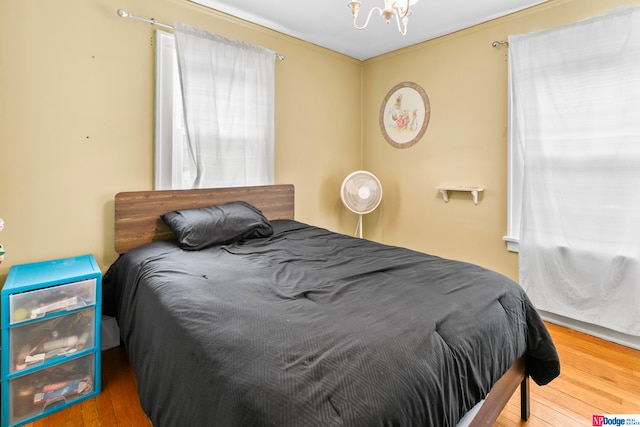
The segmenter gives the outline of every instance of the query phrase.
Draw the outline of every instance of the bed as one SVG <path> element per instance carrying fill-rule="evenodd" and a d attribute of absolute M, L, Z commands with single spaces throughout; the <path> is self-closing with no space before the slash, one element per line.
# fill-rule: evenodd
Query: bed
<path fill-rule="evenodd" d="M 116 316 L 121 338 L 135 371 L 141 404 L 155 426 L 211 425 L 217 426 L 455 426 L 464 418 L 472 426 L 491 426 L 511 397 L 520 386 L 522 419 L 529 418 L 529 377 L 542 386 L 560 374 L 559 358 L 546 328 L 521 288 L 508 278 L 478 266 L 340 234 L 294 220 L 294 188 L 290 184 L 255 187 L 118 193 L 115 199 L 115 250 L 121 254 L 105 274 L 103 282 L 103 312 Z"/>

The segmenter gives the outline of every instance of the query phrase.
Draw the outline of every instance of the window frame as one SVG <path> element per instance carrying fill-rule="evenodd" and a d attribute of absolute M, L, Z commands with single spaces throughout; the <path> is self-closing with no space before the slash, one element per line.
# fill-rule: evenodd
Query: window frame
<path fill-rule="evenodd" d="M 154 159 L 154 190 L 181 189 L 190 188 L 190 184 L 193 180 L 183 175 L 182 165 L 185 158 L 187 135 L 185 125 L 177 59 L 175 48 L 175 38 L 173 34 L 162 30 L 156 30 L 155 75 L 155 112 Z M 183 141 L 177 145 L 176 141 Z"/>

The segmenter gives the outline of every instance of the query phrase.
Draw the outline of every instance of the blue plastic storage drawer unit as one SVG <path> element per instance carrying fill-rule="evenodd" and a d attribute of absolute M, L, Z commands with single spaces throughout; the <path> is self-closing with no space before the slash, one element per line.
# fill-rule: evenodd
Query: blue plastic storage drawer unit
<path fill-rule="evenodd" d="M 76 257 L 12 266 L 1 293 L 2 315 L 2 357 L 1 361 L 2 397 L 1 427 L 22 425 L 100 393 L 100 360 L 101 272 L 92 254 Z"/>

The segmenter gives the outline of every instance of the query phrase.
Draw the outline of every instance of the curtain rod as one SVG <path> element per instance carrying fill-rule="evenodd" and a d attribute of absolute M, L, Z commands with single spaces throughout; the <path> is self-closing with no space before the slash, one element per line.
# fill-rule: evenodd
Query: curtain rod
<path fill-rule="evenodd" d="M 509 45 L 508 41 L 502 40 L 504 41 L 495 41 L 492 43 L 492 47 L 497 48 L 503 45 L 504 45 L 507 47 L 509 47 Z"/>
<path fill-rule="evenodd" d="M 117 12 L 118 15 L 123 18 L 131 18 L 152 24 L 161 27 L 165 28 L 172 31 L 174 30 L 174 27 L 170 25 L 158 22 L 154 17 L 149 19 L 135 15 L 129 13 L 123 9 L 118 9 Z M 275 53 L 276 58 L 282 61 L 285 59 L 284 55 L 279 54 Z"/>

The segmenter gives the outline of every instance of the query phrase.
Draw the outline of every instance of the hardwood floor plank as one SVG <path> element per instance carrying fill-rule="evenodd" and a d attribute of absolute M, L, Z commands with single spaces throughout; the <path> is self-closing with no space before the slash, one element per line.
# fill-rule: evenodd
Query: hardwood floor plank
<path fill-rule="evenodd" d="M 58 411 L 47 417 L 32 422 L 34 427 L 48 427 L 79 426 L 83 425 L 82 416 L 81 404 L 77 404 L 69 407 L 64 410 Z"/>
<path fill-rule="evenodd" d="M 583 405 L 581 401 L 565 393 L 556 394 L 555 396 L 547 396 L 548 392 L 543 394 L 539 393 L 535 398 L 538 410 L 538 416 L 546 418 L 548 422 L 553 422 L 553 424 L 559 426 L 580 425 L 584 426 L 586 422 L 591 420 L 591 416 L 593 413 L 593 408 L 588 405 Z"/>
<path fill-rule="evenodd" d="M 564 349 L 572 349 L 586 356 L 589 355 L 594 356 L 603 363 L 608 363 L 620 369 L 625 369 L 630 372 L 634 372 L 639 375 L 637 363 L 638 351 L 631 348 L 607 341 L 573 330 L 555 324 L 547 323 L 547 326 L 557 346 Z"/>
<path fill-rule="evenodd" d="M 81 403 L 82 414 L 83 426 L 92 427 L 97 426 L 101 426 L 99 409 L 98 408 L 98 399 L 89 399 Z"/>
<path fill-rule="evenodd" d="M 94 419 L 93 408 L 89 416 L 84 418 L 84 426 L 118 427 L 117 421 L 111 400 L 111 383 L 109 379 L 106 383 L 104 379 L 106 376 L 103 369 L 103 388 L 102 393 L 95 397 L 95 408 L 96 414 Z"/>
<path fill-rule="evenodd" d="M 105 390 L 108 394 L 111 403 L 117 426 L 151 426 L 151 423 L 141 409 L 137 392 L 135 375 L 131 366 L 128 361 L 128 357 L 123 348 L 116 348 L 103 353 L 103 373 L 108 386 Z"/>
<path fill-rule="evenodd" d="M 640 351 L 632 349 L 553 324 L 546 324 L 554 340 L 561 360 L 561 375 L 545 387 L 533 385 L 531 392 L 532 405 L 531 410 L 532 416 L 528 423 L 521 423 L 519 419 L 512 416 L 519 412 L 519 400 L 514 395 L 495 425 L 508 426 L 522 425 L 535 427 L 545 425 L 579 426 L 592 425 L 592 414 L 640 414 Z"/>

